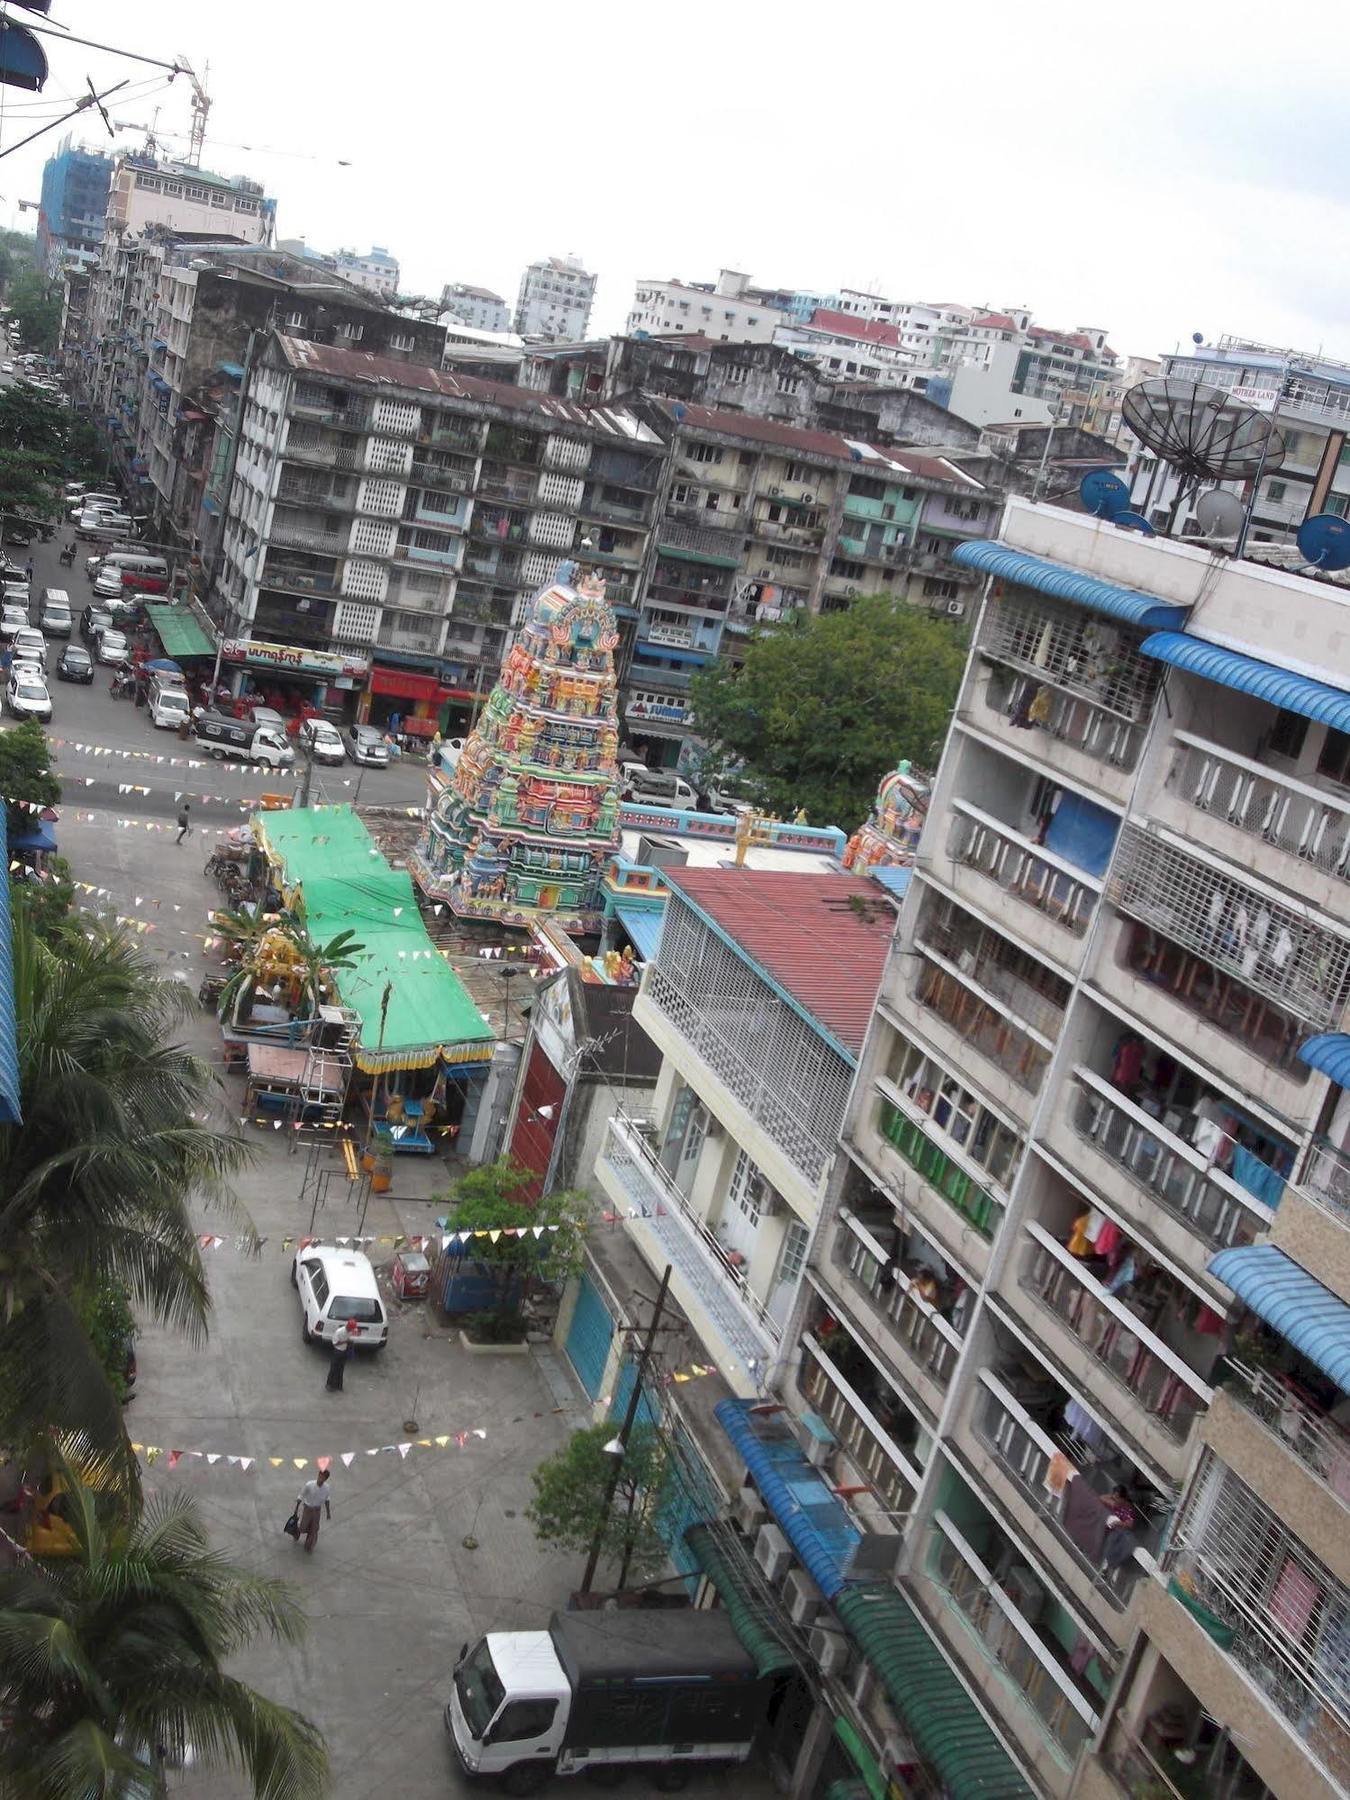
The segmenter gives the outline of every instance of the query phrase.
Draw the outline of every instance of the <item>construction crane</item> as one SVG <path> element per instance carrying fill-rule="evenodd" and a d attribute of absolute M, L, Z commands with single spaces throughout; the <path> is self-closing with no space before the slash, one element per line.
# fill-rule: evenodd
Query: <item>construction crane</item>
<path fill-rule="evenodd" d="M 191 110 L 192 116 L 188 150 L 184 160 L 187 165 L 200 169 L 206 131 L 207 120 L 212 102 L 206 88 L 204 78 L 199 78 L 186 58 L 180 55 L 176 59 L 174 76 L 181 73 L 187 76 L 192 90 Z M 209 63 L 205 67 L 205 74 L 209 77 Z"/>

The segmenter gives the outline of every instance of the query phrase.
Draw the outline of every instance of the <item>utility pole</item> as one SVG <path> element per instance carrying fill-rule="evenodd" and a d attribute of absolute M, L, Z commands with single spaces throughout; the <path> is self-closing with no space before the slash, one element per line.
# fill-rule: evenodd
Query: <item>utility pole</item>
<path fill-rule="evenodd" d="M 637 1367 L 623 1423 L 612 1451 L 613 1466 L 579 1591 L 584 1594 L 590 1593 L 603 1545 L 605 1530 L 611 1516 L 628 1444 L 642 1395 L 643 1385 L 652 1357 L 663 1311 L 666 1303 L 672 1268 L 669 1263 L 665 1267 Z"/>

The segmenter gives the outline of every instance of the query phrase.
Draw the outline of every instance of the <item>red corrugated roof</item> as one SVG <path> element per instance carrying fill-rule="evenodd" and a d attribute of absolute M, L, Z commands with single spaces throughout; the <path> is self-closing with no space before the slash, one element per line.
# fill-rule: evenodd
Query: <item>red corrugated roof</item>
<path fill-rule="evenodd" d="M 845 875 L 780 872 L 745 869 L 677 868 L 664 871 L 669 886 L 714 923 L 787 993 L 856 1057 L 860 1052 L 880 983 L 895 916 L 876 884 Z M 867 902 L 859 912 L 849 902 L 855 898 Z"/>
<path fill-rule="evenodd" d="M 971 319 L 968 329 L 983 328 L 990 328 L 1006 330 L 1015 329 L 1015 322 L 1010 316 L 1001 314 L 987 314 Z"/>
<path fill-rule="evenodd" d="M 895 326 L 880 320 L 869 320 L 838 310 L 817 307 L 812 314 L 810 328 L 828 331 L 836 335 L 892 347 L 900 347 L 902 335 Z"/>

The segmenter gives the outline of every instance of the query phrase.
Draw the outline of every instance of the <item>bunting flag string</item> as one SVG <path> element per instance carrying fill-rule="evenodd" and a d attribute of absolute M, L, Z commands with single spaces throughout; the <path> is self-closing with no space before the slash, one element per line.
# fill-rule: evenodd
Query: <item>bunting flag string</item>
<path fill-rule="evenodd" d="M 414 1450 L 446 1450 L 452 1445 L 463 1450 L 472 1439 L 487 1440 L 487 1429 L 475 1427 L 412 1440 L 309 1457 L 262 1452 L 249 1455 L 164 1446 L 132 1441 L 131 1450 L 148 1467 L 153 1467 L 163 1458 L 169 1470 L 177 1470 L 186 1462 L 199 1462 L 212 1469 L 222 1465 L 241 1473 L 288 1468 L 301 1472 L 312 1466 L 321 1472 L 331 1468 L 334 1460 L 340 1460 L 345 1468 L 350 1468 L 359 1455 L 373 1457 L 394 1453 L 404 1460 Z"/>
<path fill-rule="evenodd" d="M 339 1248 L 365 1250 L 373 1246 L 384 1248 L 408 1248 L 423 1252 L 460 1246 L 475 1238 L 488 1238 L 494 1243 L 504 1238 L 533 1238 L 537 1241 L 561 1229 L 558 1223 L 469 1229 L 454 1232 L 327 1235 L 287 1233 L 276 1239 L 241 1233 L 225 1235 L 207 1232 L 198 1234 L 198 1245 L 204 1251 L 226 1250 L 252 1256 L 272 1242 L 286 1254 L 318 1245 L 335 1245 Z"/>

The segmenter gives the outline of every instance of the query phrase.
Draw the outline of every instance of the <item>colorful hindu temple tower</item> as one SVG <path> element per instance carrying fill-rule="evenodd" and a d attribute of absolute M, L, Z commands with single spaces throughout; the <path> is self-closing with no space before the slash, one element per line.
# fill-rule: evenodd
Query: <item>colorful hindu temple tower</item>
<path fill-rule="evenodd" d="M 903 760 L 880 781 L 875 807 L 867 820 L 849 840 L 842 857 L 843 866 L 860 874 L 884 867 L 908 868 L 912 865 L 926 814 L 930 791 L 928 782 L 913 771 L 909 761 Z"/>
<path fill-rule="evenodd" d="M 619 638 L 600 577 L 564 562 L 553 585 L 540 589 L 448 786 L 436 798 L 426 833 L 411 861 L 422 890 L 460 915 L 524 927 L 546 915 L 577 935 L 600 929 L 599 883 L 606 859 L 618 841 L 616 681 L 612 656 Z"/>

